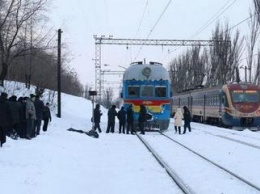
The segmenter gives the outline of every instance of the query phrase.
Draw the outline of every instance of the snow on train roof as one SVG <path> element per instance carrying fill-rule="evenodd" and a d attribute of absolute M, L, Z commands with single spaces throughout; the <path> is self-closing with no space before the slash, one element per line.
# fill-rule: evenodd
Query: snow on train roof
<path fill-rule="evenodd" d="M 151 64 L 139 64 L 135 63 L 137 64 L 133 64 L 129 67 L 126 70 L 123 77 L 123 80 L 134 80 L 132 79 L 139 80 L 166 80 L 170 81 L 169 73 L 168 72 L 162 65 L 157 63 Z"/>

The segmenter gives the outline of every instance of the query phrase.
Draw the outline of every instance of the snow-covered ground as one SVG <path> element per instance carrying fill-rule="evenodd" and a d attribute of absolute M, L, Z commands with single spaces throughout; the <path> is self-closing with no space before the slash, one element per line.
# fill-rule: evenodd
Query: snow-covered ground
<path fill-rule="evenodd" d="M 31 140 L 20 139 L 15 141 L 7 137 L 7 141 L 0 150 L 0 193 L 15 194 L 44 194 L 48 193 L 63 194 L 103 194 L 107 193 L 116 194 L 168 194 L 182 193 L 136 136 L 118 133 L 118 124 L 116 124 L 116 134 L 105 134 L 107 115 L 107 110 L 102 108 L 103 115 L 101 121 L 102 132 L 97 140 L 84 134 L 68 131 L 70 127 L 86 131 L 90 131 L 92 124 L 90 120 L 92 106 L 91 102 L 83 98 L 62 94 L 61 118 L 55 117 L 56 111 L 52 112 L 52 119 L 47 132 L 43 132 L 38 136 Z M 184 135 L 178 135 L 174 133 L 172 122 L 166 134 L 201 153 L 219 162 L 224 166 L 231 168 L 260 186 L 259 170 L 260 158 L 259 150 L 255 149 L 229 141 L 213 135 L 225 136 L 253 143 L 260 145 L 260 132 L 242 131 L 233 131 L 196 123 L 192 123 L 193 131 Z M 177 148 L 168 146 L 167 142 L 155 134 L 146 133 L 145 138 L 155 140 L 162 155 L 166 157 L 168 162 L 175 161 L 176 165 L 186 164 L 189 158 L 177 154 Z M 209 193 L 218 193 L 220 189 L 214 187 L 216 180 L 204 177 L 206 173 L 200 173 L 187 165 L 182 167 L 185 174 L 198 172 L 197 180 L 186 179 Z M 224 184 L 222 188 L 223 193 L 245 194 L 240 186 L 233 182 L 232 189 Z M 224 183 L 229 184 L 230 180 L 220 180 Z M 196 161 L 190 160 L 190 165 Z M 207 164 L 203 169 L 207 170 Z M 215 172 L 210 171 L 211 175 Z"/>

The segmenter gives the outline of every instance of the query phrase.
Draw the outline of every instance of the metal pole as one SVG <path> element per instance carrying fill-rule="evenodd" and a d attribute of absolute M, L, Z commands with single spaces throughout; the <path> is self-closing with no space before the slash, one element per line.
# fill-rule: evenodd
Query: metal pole
<path fill-rule="evenodd" d="M 57 117 L 61 118 L 61 34 L 62 32 L 60 28 L 58 31 L 58 50 L 57 67 L 57 86 L 58 88 L 57 87 L 58 94 L 57 105 L 58 111 L 57 109 L 58 113 L 57 111 Z"/>

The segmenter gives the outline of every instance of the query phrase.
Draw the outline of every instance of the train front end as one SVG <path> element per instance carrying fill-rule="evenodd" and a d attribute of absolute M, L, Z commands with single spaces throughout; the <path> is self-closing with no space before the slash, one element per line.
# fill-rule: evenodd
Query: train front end
<path fill-rule="evenodd" d="M 134 118 L 135 126 L 138 127 L 138 116 L 141 104 L 145 105 L 147 112 L 147 121 L 145 125 L 146 130 L 153 130 L 157 129 L 162 130 L 166 130 L 169 125 L 171 109 L 171 86 L 169 77 L 168 72 L 161 64 L 157 63 L 144 64 L 140 63 L 134 63 L 125 71 L 123 81 L 122 97 L 123 97 L 125 109 L 131 104 L 133 108 L 134 112 Z"/>
<path fill-rule="evenodd" d="M 222 116 L 223 123 L 230 126 L 236 126 L 246 128 L 256 127 L 258 130 L 260 126 L 260 86 L 252 84 L 246 83 L 238 83 L 236 84 L 228 84 L 223 86 L 222 90 L 224 94 L 223 99 L 224 97 L 224 113 Z"/>

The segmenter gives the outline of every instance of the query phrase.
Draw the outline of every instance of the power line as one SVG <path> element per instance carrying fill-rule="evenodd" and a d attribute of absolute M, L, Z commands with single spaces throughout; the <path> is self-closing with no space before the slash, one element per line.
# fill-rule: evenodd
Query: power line
<path fill-rule="evenodd" d="M 147 0 L 145 6 L 142 17 L 139 24 L 137 31 L 135 34 L 134 38 L 136 38 L 136 37 L 140 30 L 144 17 L 145 14 L 147 9 L 149 0 Z"/>
<path fill-rule="evenodd" d="M 221 8 L 221 9 L 208 20 L 205 25 L 201 27 L 201 29 L 196 32 L 192 35 L 191 36 L 191 37 L 195 37 L 201 33 L 203 31 L 209 26 L 218 18 L 232 6 L 237 0 L 235 0 L 227 7 L 221 12 L 218 14 L 218 12 L 224 8 L 228 3 L 231 0 L 228 0 Z M 216 15 L 217 13 L 218 15 Z"/>
<path fill-rule="evenodd" d="M 164 14 L 168 8 L 172 0 L 169 0 L 169 1 L 161 14 L 157 20 L 154 26 L 153 27 L 150 31 L 146 38 L 146 41 L 148 39 L 155 28 L 158 24 Z M 136 59 L 140 53 L 141 49 L 142 51 L 143 46 L 142 44 L 135 58 L 136 61 Z"/>
<path fill-rule="evenodd" d="M 243 23 L 251 18 L 256 16 L 258 13 L 256 12 L 255 14 L 251 15 L 247 18 L 243 20 L 231 27 L 226 31 L 228 31 L 234 28 L 235 27 L 236 27 Z"/>
<path fill-rule="evenodd" d="M 225 8 L 225 6 L 232 0 L 227 0 L 229 1 L 226 1 L 222 7 L 206 22 L 200 29 L 189 37 L 190 40 L 192 37 L 196 37 L 198 35 L 203 31 L 209 26 L 218 18 L 232 6 L 237 0 L 235 0 L 229 5 Z M 170 50 L 169 53 L 170 53 L 174 52 L 180 48 L 181 47 L 178 47 L 173 50 Z M 221 11 L 222 10 L 224 11 Z"/>

